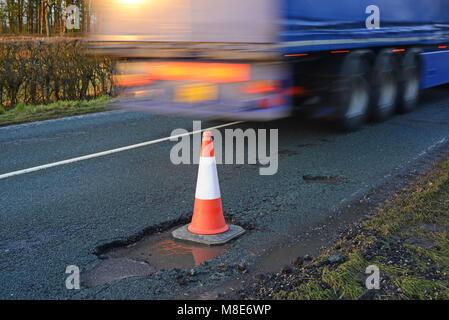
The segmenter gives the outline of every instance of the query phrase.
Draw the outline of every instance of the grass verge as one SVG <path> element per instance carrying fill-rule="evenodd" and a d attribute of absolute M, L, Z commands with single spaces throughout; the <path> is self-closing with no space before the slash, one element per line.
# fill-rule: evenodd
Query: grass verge
<path fill-rule="evenodd" d="M 103 96 L 96 99 L 85 101 L 61 101 L 45 105 L 38 105 L 34 106 L 30 105 L 18 104 L 14 109 L 6 111 L 0 107 L 0 127 L 10 125 L 45 120 L 78 115 L 86 114 L 105 111 L 107 103 L 111 101 L 111 98 L 107 96 Z"/>
<path fill-rule="evenodd" d="M 275 299 L 445 299 L 449 299 L 449 159 L 445 159 L 411 186 L 410 186 L 368 219 L 348 229 L 334 246 L 325 250 L 320 256 L 307 262 L 297 261 L 295 269 L 277 274 L 274 278 L 262 285 L 262 290 Z M 371 265 L 376 265 L 380 270 L 380 290 L 367 290 L 365 282 L 368 276 L 365 269 Z"/>

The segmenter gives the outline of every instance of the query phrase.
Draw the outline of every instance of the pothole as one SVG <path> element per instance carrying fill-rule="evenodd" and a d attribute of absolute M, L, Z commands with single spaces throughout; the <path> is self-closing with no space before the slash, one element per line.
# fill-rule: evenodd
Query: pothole
<path fill-rule="evenodd" d="M 82 273 L 80 277 L 82 282 L 82 285 L 88 288 L 92 288 L 106 284 L 116 280 L 120 280 L 132 277 L 143 276 L 148 276 L 157 271 L 155 268 L 145 263 L 124 258 L 119 258 L 115 259 L 107 259 L 102 261 L 90 269 Z"/>
<path fill-rule="evenodd" d="M 341 182 L 342 182 L 342 179 L 340 177 L 336 176 L 318 176 L 310 175 L 306 175 L 302 178 L 308 183 L 327 184 L 337 184 Z"/>
<path fill-rule="evenodd" d="M 134 244 L 121 248 L 115 248 L 105 255 L 111 258 L 127 258 L 132 260 L 144 262 L 159 269 L 184 269 L 199 265 L 205 261 L 211 260 L 226 251 L 230 245 L 221 246 L 217 247 L 213 246 L 209 246 L 175 240 L 171 235 L 171 230 L 166 232 L 145 238 Z"/>
<path fill-rule="evenodd" d="M 133 277 L 146 276 L 150 276 L 154 273 L 160 270 L 191 268 L 197 266 L 206 261 L 212 260 L 228 250 L 231 244 L 220 246 L 209 246 L 176 240 L 170 235 L 174 228 L 168 231 L 147 236 L 136 242 L 125 246 L 112 248 L 102 254 L 103 260 L 92 268 L 82 273 L 81 277 L 83 285 L 87 287 L 94 287 L 106 284 L 116 280 L 120 280 Z"/>
<path fill-rule="evenodd" d="M 292 150 L 284 149 L 285 150 L 281 150 L 277 153 L 279 153 L 279 155 L 284 155 L 289 157 L 291 156 L 298 155 L 298 152 Z"/>

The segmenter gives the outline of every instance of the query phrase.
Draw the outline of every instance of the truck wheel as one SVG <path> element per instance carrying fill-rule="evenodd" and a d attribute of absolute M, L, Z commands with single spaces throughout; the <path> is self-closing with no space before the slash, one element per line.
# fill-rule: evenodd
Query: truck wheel
<path fill-rule="evenodd" d="M 412 49 L 406 53 L 402 60 L 400 68 L 400 80 L 399 84 L 398 107 L 398 113 L 407 113 L 413 111 L 417 107 L 420 94 L 421 78 L 419 51 L 418 49 Z"/>
<path fill-rule="evenodd" d="M 368 78 L 368 67 L 367 60 L 362 52 L 355 52 L 346 56 L 343 60 L 336 87 L 334 90 L 334 95 L 335 103 L 338 109 L 338 127 L 344 131 L 354 131 L 360 128 L 366 122 L 368 115 L 370 96 L 370 88 Z"/>
<path fill-rule="evenodd" d="M 376 122 L 382 122 L 388 119 L 395 112 L 398 94 L 398 80 L 396 60 L 393 54 L 392 50 L 385 49 L 378 54 L 375 60 L 372 74 L 371 85 L 371 92 L 370 115 L 372 120 Z"/>

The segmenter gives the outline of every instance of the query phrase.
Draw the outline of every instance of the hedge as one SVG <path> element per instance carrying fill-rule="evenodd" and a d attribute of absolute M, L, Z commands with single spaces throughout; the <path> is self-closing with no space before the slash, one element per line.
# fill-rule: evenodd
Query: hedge
<path fill-rule="evenodd" d="M 7 109 L 13 108 L 19 103 L 36 105 L 49 103 L 62 100 L 83 100 L 97 97 L 103 95 L 112 95 L 114 90 L 112 81 L 113 61 L 105 57 L 92 57 L 85 52 L 83 41 L 62 39 L 49 41 L 33 40 L 9 40 L 0 42 L 0 107 Z"/>

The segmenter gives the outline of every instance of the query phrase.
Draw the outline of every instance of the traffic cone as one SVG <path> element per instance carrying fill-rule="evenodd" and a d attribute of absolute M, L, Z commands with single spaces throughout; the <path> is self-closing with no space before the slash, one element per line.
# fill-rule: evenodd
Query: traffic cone
<path fill-rule="evenodd" d="M 195 242 L 210 245 L 216 245 L 223 244 L 244 233 L 244 229 L 235 225 L 227 225 L 224 218 L 215 157 L 211 131 L 205 131 L 203 136 L 197 181 L 194 210 L 192 219 L 190 224 L 179 228 L 172 232 L 173 237 L 177 239 Z"/>
<path fill-rule="evenodd" d="M 217 170 L 212 137 L 211 132 L 207 131 L 203 133 L 203 137 L 197 182 L 194 210 L 191 223 L 188 227 L 189 231 L 195 234 L 206 235 L 220 234 L 226 232 L 230 228 L 226 225 L 223 213 Z"/>

